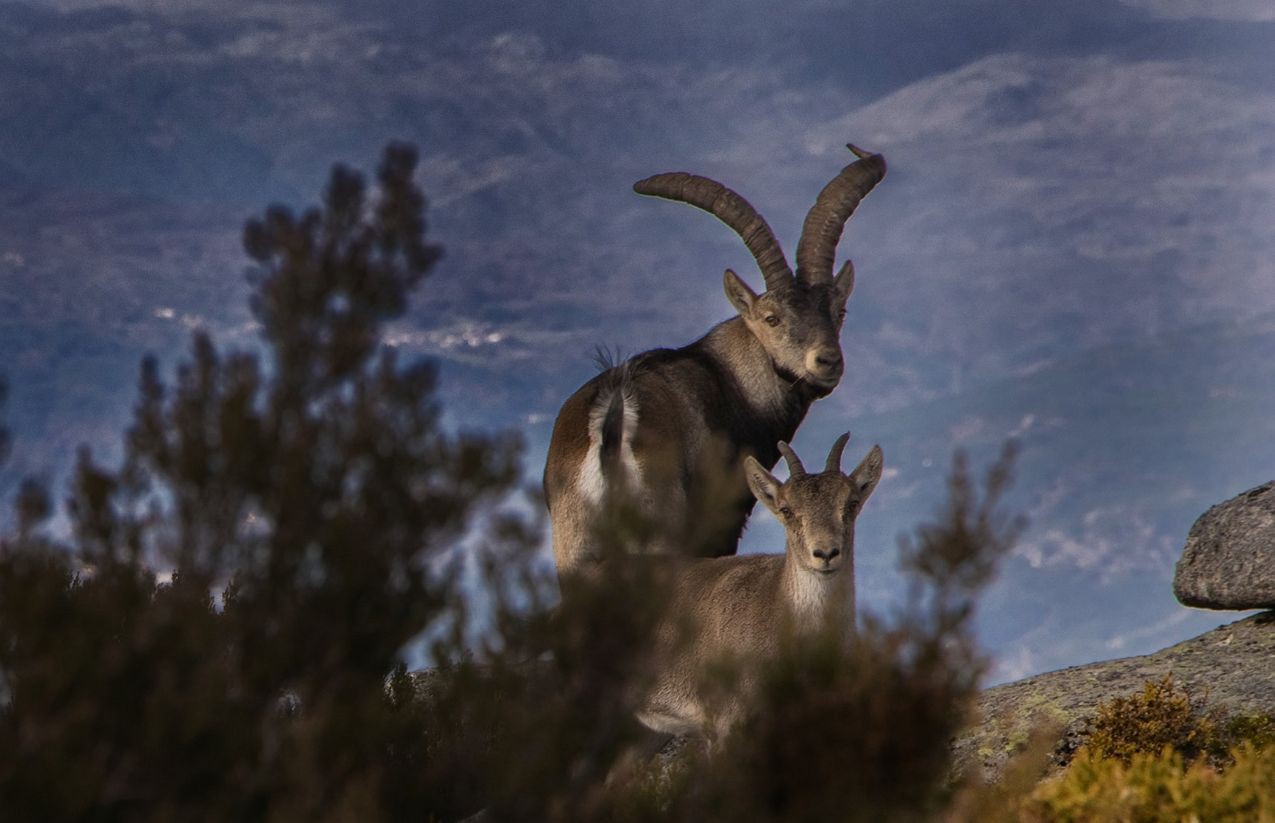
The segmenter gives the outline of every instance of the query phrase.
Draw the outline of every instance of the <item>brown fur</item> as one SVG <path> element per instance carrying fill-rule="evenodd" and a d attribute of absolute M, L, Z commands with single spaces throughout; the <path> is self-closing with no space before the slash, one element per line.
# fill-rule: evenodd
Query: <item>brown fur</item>
<path fill-rule="evenodd" d="M 684 173 L 660 174 L 634 184 L 639 193 L 673 199 L 709 211 L 738 233 L 756 259 L 768 289 L 759 296 L 730 269 L 724 276 L 724 293 L 739 314 L 686 347 L 645 352 L 589 381 L 566 401 L 555 424 L 543 480 L 552 523 L 554 559 L 561 577 L 598 558 L 597 531 L 616 507 L 635 508 L 656 526 L 649 539 L 630 548 L 637 553 L 714 557 L 734 554 L 753 501 L 740 473 L 740 460 L 752 456 L 768 468 L 779 458 L 774 443 L 791 438 L 813 401 L 835 389 L 844 371 L 839 335 L 855 273 L 848 261 L 834 277 L 832 266 L 843 226 L 862 199 L 885 175 L 885 159 L 848 145 L 857 158 L 824 187 L 804 222 L 795 276 L 766 221 L 743 198 L 715 181 Z"/>
<path fill-rule="evenodd" d="M 780 291 L 734 297 L 742 315 L 718 325 L 703 338 L 681 349 L 649 351 L 590 380 L 566 401 L 555 423 L 543 480 L 553 527 L 554 556 L 560 575 L 593 556 L 592 542 L 605 495 L 613 494 L 611 474 L 586 462 L 602 457 L 589 421 L 610 404 L 616 392 L 623 393 L 635 423 L 627 441 L 637 473 L 625 492 L 631 503 L 657 521 L 657 535 L 642 549 L 646 553 L 709 557 L 733 554 L 754 501 L 739 469 L 742 458 L 751 455 L 769 467 L 779 458 L 774 443 L 791 438 L 813 401 L 833 390 L 842 372 L 838 335 L 852 277 L 831 284 L 793 285 Z M 591 497 L 580 486 L 591 468 L 603 494 Z M 764 322 L 766 317 L 780 317 L 778 327 Z M 831 366 L 814 363 L 816 357 L 824 358 Z"/>
<path fill-rule="evenodd" d="M 655 682 L 641 701 L 638 718 L 652 730 L 667 734 L 706 732 L 724 735 L 745 710 L 754 665 L 772 656 L 788 633 L 816 630 L 830 624 L 852 631 L 854 623 L 854 521 L 881 476 L 884 458 L 876 446 L 849 476 L 837 469 L 815 474 L 795 474 L 782 485 L 755 460 L 745 460 L 748 481 L 755 494 L 786 526 L 786 553 L 669 561 L 664 570 L 672 593 L 657 642 Z M 710 666 L 722 660 L 742 666 L 743 681 L 736 693 L 716 706 L 704 696 L 704 678 Z M 695 626 L 689 642 L 680 634 L 688 620 Z"/>

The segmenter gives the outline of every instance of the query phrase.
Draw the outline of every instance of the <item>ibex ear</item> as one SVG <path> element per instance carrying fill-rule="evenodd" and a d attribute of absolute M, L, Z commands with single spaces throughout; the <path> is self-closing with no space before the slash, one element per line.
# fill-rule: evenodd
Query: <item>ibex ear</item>
<path fill-rule="evenodd" d="M 845 304 L 852 292 L 855 284 L 855 270 L 852 261 L 847 260 L 834 278 L 834 292 L 841 305 Z"/>
<path fill-rule="evenodd" d="M 744 470 L 748 486 L 757 499 L 761 502 L 773 513 L 778 513 L 777 494 L 781 485 L 779 481 L 752 456 L 746 456 L 744 460 Z"/>
<path fill-rule="evenodd" d="M 883 469 L 883 452 L 878 444 L 872 448 L 868 454 L 855 469 L 850 476 L 851 481 L 859 492 L 861 503 L 871 494 L 880 479 Z"/>
<path fill-rule="evenodd" d="M 731 269 L 726 269 L 724 275 L 724 288 L 726 296 L 736 310 L 742 315 L 746 315 L 750 313 L 758 295 Z"/>

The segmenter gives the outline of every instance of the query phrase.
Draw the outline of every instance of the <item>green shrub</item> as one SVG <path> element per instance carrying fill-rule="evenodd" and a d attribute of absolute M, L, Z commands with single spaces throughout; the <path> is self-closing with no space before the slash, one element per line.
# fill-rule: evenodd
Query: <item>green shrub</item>
<path fill-rule="evenodd" d="M 1192 696 L 1167 677 L 1145 683 L 1140 693 L 1111 699 L 1099 705 L 1089 739 L 1063 773 L 1014 797 L 1001 795 L 1003 818 L 1051 821 L 1275 821 L 1275 723 L 1268 715 L 1240 715 L 1225 719 L 1216 711 L 1205 711 Z"/>
<path fill-rule="evenodd" d="M 1275 820 L 1275 748 L 1258 749 L 1247 743 L 1232 752 L 1233 764 L 1219 773 L 1201 760 L 1187 768 L 1181 754 L 1167 746 L 1160 754 L 1134 753 L 1127 764 L 1118 758 L 1104 758 L 1091 751 L 1082 751 L 1062 775 L 1041 785 L 1022 805 L 1021 819 L 1046 823 L 1073 821 L 1135 821 L 1175 823 L 1194 821 L 1249 823 Z"/>
<path fill-rule="evenodd" d="M 1267 714 L 1234 715 L 1218 726 L 1211 749 L 1230 750 L 1245 742 L 1259 749 L 1275 747 L 1275 718 Z"/>
<path fill-rule="evenodd" d="M 1214 721 L 1200 712 L 1192 704 L 1190 695 L 1175 685 L 1170 675 L 1161 680 L 1145 682 L 1142 692 L 1130 696 L 1113 698 L 1099 705 L 1085 745 L 1095 758 L 1112 758 L 1128 765 L 1136 754 L 1157 754 L 1166 747 L 1178 752 L 1188 763 L 1204 752 L 1214 733 Z"/>
<path fill-rule="evenodd" d="M 1085 747 L 1094 757 L 1115 759 L 1127 765 L 1136 754 L 1158 754 L 1167 747 L 1179 754 L 1187 765 L 1203 757 L 1217 768 L 1231 762 L 1231 750 L 1246 742 L 1261 750 L 1275 742 L 1275 719 L 1265 714 L 1224 716 L 1219 710 L 1207 710 L 1184 689 L 1175 685 L 1171 675 L 1157 681 L 1147 681 L 1140 693 L 1108 700 L 1098 706 Z"/>

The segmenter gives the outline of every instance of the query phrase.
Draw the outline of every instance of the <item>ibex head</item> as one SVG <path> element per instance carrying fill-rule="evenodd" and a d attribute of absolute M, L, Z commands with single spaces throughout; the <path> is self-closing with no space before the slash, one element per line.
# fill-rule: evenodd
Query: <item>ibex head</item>
<path fill-rule="evenodd" d="M 787 536 L 787 552 L 802 568 L 821 574 L 831 574 L 853 561 L 855 520 L 862 506 L 879 481 L 883 467 L 883 453 L 879 446 L 874 446 L 855 470 L 848 475 L 842 473 L 840 463 L 843 450 L 850 436 L 846 432 L 835 442 L 828 457 L 824 472 L 808 474 L 794 451 L 785 443 L 780 443 L 779 448 L 789 466 L 790 477 L 783 484 L 750 455 L 745 460 L 746 479 L 753 493 L 784 525 Z"/>
<path fill-rule="evenodd" d="M 836 247 L 845 224 L 863 197 L 885 176 L 885 159 L 852 146 L 847 146 L 859 158 L 825 186 L 805 219 L 797 253 L 797 271 L 793 273 L 775 236 L 763 218 L 745 199 L 721 184 L 703 177 L 682 172 L 655 175 L 633 185 L 636 192 L 689 203 L 713 214 L 738 233 L 758 263 L 767 289 L 758 295 L 736 273 L 728 269 L 725 274 L 725 293 L 745 324 L 766 351 L 776 371 L 789 382 L 805 382 L 816 396 L 826 395 L 838 385 L 844 368 L 839 336 L 847 300 L 854 286 L 854 268 L 848 260 L 834 277 L 832 270 Z"/>

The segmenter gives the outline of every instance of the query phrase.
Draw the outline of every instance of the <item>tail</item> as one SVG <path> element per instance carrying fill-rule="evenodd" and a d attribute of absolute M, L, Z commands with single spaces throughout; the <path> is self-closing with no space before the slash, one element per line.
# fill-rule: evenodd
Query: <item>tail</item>
<path fill-rule="evenodd" d="M 596 467 L 608 488 L 613 488 L 626 482 L 632 460 L 632 439 L 638 416 L 638 408 L 634 391 L 633 370 L 628 362 L 606 373 L 590 413 L 590 438 L 596 446 Z"/>
<path fill-rule="evenodd" d="M 624 437 L 624 420 L 625 402 L 623 388 L 612 391 L 601 421 L 600 430 L 599 459 L 604 475 L 611 479 L 620 458 L 620 452 Z"/>

